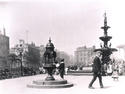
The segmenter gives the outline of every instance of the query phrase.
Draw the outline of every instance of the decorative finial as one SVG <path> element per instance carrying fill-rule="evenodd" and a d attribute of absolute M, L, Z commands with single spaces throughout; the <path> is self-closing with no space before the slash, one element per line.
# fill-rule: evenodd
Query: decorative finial
<path fill-rule="evenodd" d="M 107 24 L 107 20 L 106 11 L 104 14 L 104 26 L 100 28 L 103 29 L 104 29 L 104 36 L 107 36 L 107 32 L 108 34 L 107 30 L 110 28 Z"/>
<path fill-rule="evenodd" d="M 51 37 L 49 37 L 49 43 L 51 43 Z"/>
<path fill-rule="evenodd" d="M 105 10 L 104 17 L 106 17 L 106 12 Z"/>
<path fill-rule="evenodd" d="M 104 26 L 107 26 L 107 20 L 106 11 L 104 14 Z"/>

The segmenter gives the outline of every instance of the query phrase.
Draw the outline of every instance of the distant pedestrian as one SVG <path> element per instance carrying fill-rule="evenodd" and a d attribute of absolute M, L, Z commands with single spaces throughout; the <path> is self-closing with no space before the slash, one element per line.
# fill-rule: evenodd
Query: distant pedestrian
<path fill-rule="evenodd" d="M 113 71 L 112 65 L 111 62 L 110 64 L 111 60 L 107 66 L 107 75 L 110 76 L 112 75 Z"/>
<path fill-rule="evenodd" d="M 39 67 L 39 71 L 41 72 L 38 73 L 42 74 L 45 73 L 45 69 L 43 67 Z"/>
<path fill-rule="evenodd" d="M 68 71 L 68 67 L 66 67 L 65 69 L 65 73 L 67 76 Z"/>
<path fill-rule="evenodd" d="M 58 75 L 59 73 L 59 69 L 58 68 L 60 64 L 56 61 L 56 62 L 55 66 L 56 64 L 55 74 Z"/>
<path fill-rule="evenodd" d="M 94 87 L 92 87 L 93 84 L 97 77 L 99 78 L 100 87 L 103 88 L 102 78 L 101 73 L 101 62 L 100 58 L 101 54 L 100 52 L 97 52 L 97 54 L 93 61 L 93 66 L 92 64 L 93 70 L 92 68 L 93 74 L 93 78 L 89 85 L 90 90 L 91 89 L 94 89 Z"/>
<path fill-rule="evenodd" d="M 63 80 L 64 79 L 65 69 L 64 59 L 62 59 L 58 68 L 59 70 L 60 76 Z"/>
<path fill-rule="evenodd" d="M 115 80 L 113 81 L 117 80 L 118 82 L 119 74 L 118 76 L 118 72 L 115 68 L 115 70 L 113 70 L 112 78 Z"/>
<path fill-rule="evenodd" d="M 118 82 L 119 74 L 118 69 L 118 65 L 116 64 L 114 64 L 113 69 L 112 78 L 115 80 L 113 81 L 117 80 Z"/>

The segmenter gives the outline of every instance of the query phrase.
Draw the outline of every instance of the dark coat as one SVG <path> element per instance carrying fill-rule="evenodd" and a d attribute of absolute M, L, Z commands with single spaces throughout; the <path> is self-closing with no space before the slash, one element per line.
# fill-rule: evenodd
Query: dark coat
<path fill-rule="evenodd" d="M 64 74 L 65 70 L 65 64 L 63 63 L 61 63 L 58 68 L 60 73 L 63 74 Z"/>
<path fill-rule="evenodd" d="M 93 71 L 94 73 L 98 73 L 101 72 L 101 62 L 100 58 L 96 56 L 94 59 L 93 64 Z"/>

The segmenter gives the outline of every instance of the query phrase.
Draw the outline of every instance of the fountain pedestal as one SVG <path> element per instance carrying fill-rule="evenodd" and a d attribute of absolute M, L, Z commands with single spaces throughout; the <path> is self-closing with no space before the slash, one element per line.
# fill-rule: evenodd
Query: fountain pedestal
<path fill-rule="evenodd" d="M 32 82 L 32 84 L 28 85 L 27 86 L 27 87 L 32 88 L 64 88 L 71 87 L 74 85 L 72 83 L 68 83 L 67 80 L 63 79 L 55 79 L 53 76 L 53 69 L 57 68 L 53 65 L 48 65 L 50 64 L 44 66 L 45 70 L 46 68 L 47 73 L 48 73 L 46 78 L 44 79 L 46 80 L 37 80 Z"/>
<path fill-rule="evenodd" d="M 52 81 L 56 79 L 53 77 L 53 70 L 57 67 L 54 65 L 46 64 L 44 67 L 45 70 L 47 71 L 48 75 L 45 79 L 47 81 Z"/>
<path fill-rule="evenodd" d="M 60 79 L 54 79 L 56 80 L 51 81 L 53 80 L 49 81 L 43 80 L 37 80 L 32 82 L 32 84 L 27 85 L 27 87 L 32 88 L 36 88 L 40 89 L 45 88 L 64 88 L 71 87 L 74 85 L 72 83 L 68 83 L 67 80 L 62 79 L 58 80 Z"/>

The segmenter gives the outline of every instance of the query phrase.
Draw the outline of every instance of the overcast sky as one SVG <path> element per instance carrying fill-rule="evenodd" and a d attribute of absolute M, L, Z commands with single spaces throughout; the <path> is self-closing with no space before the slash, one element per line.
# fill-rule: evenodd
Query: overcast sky
<path fill-rule="evenodd" d="M 123 0 L 38 0 L 34 1 L 34 2 L 30 0 L 24 1 L 17 0 L 12 2 L 12 0 L 10 1 L 6 0 L 6 2 L 0 2 L 0 28 L 2 32 L 3 25 L 6 29 L 6 33 L 8 34 L 6 35 L 10 37 L 10 47 L 15 46 L 13 45 L 17 44 L 19 39 L 24 39 L 27 43 L 27 40 L 30 44 L 32 41 L 38 45 L 45 45 L 48 41 L 49 37 L 51 37 L 52 41 L 54 44 L 56 49 L 58 49 L 61 51 L 65 51 L 69 53 L 69 54 L 73 54 L 77 47 L 80 47 L 85 45 L 89 47 L 96 45 L 96 47 L 99 47 L 101 42 L 98 38 L 103 35 L 103 30 L 100 29 L 101 25 L 102 27 L 104 23 L 104 14 L 106 10 L 108 21 L 108 25 L 112 28 L 108 30 L 109 34 L 114 38 L 110 41 L 112 42 L 112 47 L 117 47 L 118 45 L 125 44 L 125 38 L 124 40 L 125 32 L 125 25 L 125 11 L 124 13 L 125 6 Z"/>

